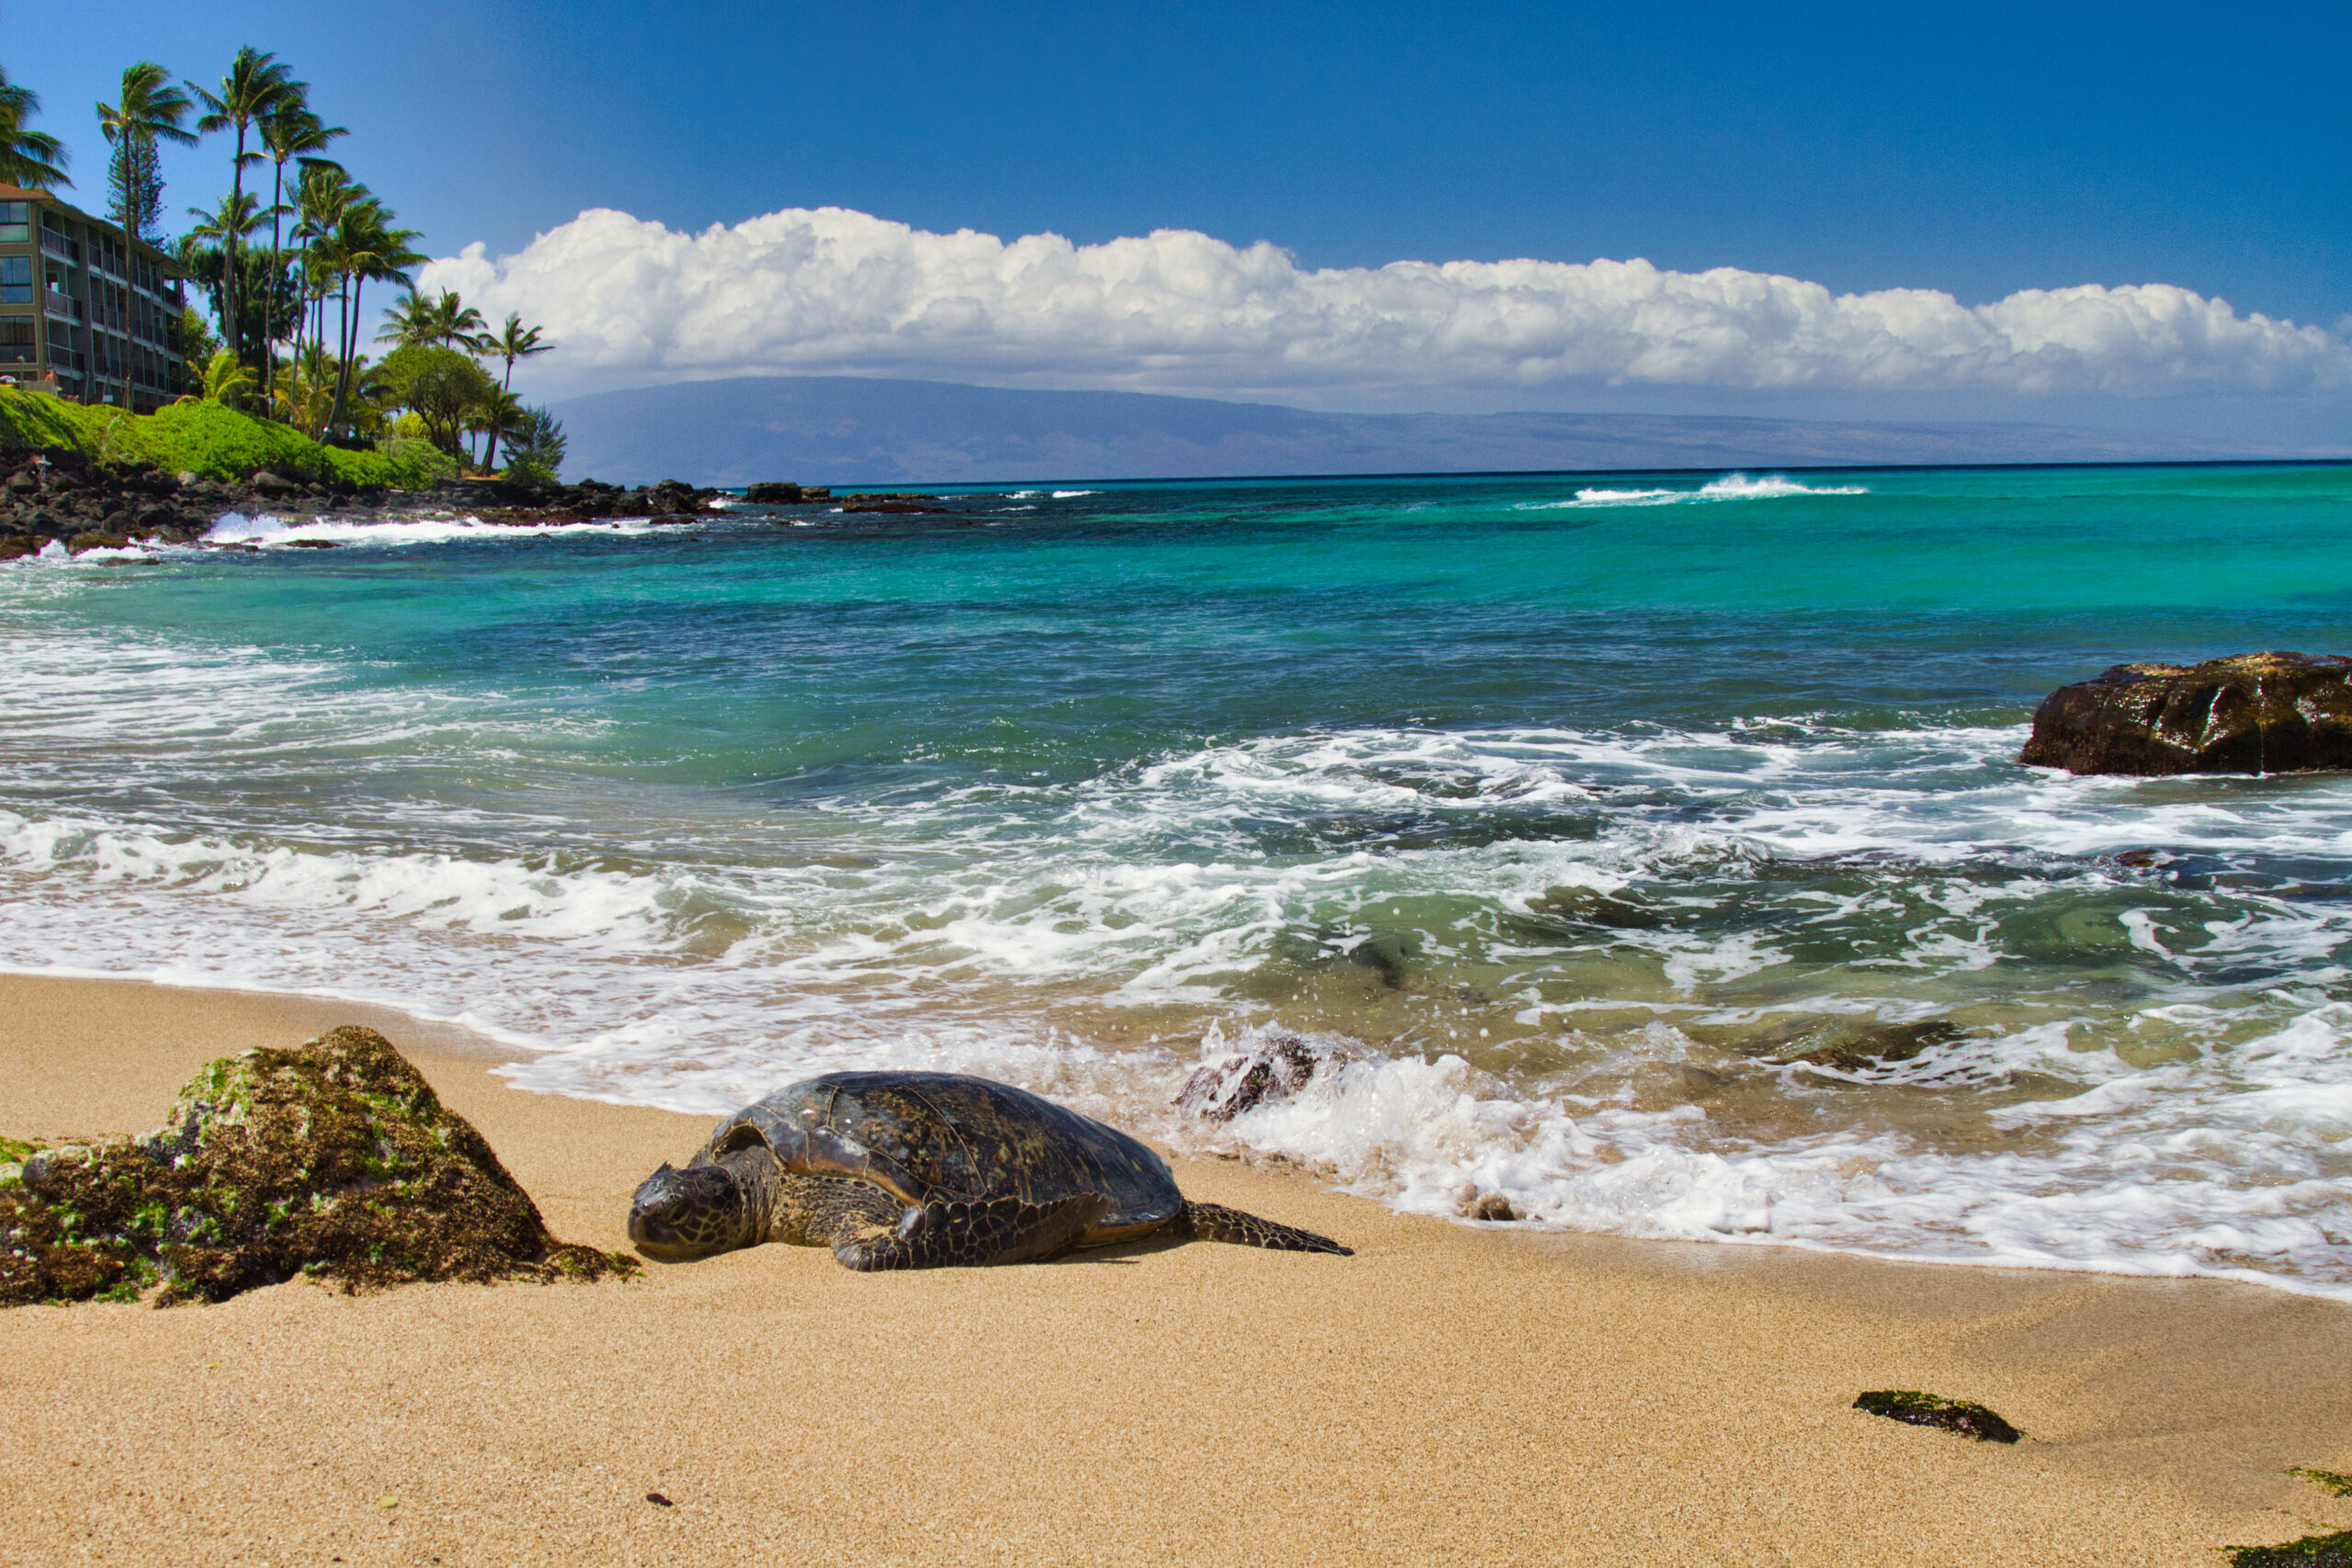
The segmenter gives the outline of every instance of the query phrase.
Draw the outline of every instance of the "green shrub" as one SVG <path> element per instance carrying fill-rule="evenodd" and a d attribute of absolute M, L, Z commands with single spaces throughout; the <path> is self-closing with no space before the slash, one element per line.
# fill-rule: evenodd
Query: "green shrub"
<path fill-rule="evenodd" d="M 0 387 L 0 449 L 18 450 L 38 446 L 64 446 L 95 451 L 104 434 L 95 426 L 112 420 L 116 411 L 71 403 L 49 394 Z"/>
<path fill-rule="evenodd" d="M 207 479 L 239 479 L 265 468 L 293 478 L 322 478 L 329 469 L 323 448 L 290 427 L 246 415 L 217 402 L 174 403 L 136 423 L 141 427 L 128 444 L 138 449 L 123 455 L 137 457 L 168 472 L 193 471 Z"/>
<path fill-rule="evenodd" d="M 322 446 L 290 426 L 248 415 L 216 402 L 181 402 L 166 405 L 153 415 L 132 416 L 110 407 L 73 403 L 46 393 L 0 387 L 0 451 L 40 446 L 68 446 L 103 462 L 145 461 L 166 472 L 190 471 L 209 479 L 241 480 L 264 468 L 298 479 L 331 479 L 397 488 L 424 488 L 458 472 L 456 464 L 423 442 L 393 441 L 389 451 L 351 452 Z"/>
<path fill-rule="evenodd" d="M 394 437 L 379 449 L 360 452 L 327 447 L 323 454 L 338 477 L 356 485 L 381 485 L 395 489 L 423 489 L 459 474 L 458 465 L 424 440 Z"/>

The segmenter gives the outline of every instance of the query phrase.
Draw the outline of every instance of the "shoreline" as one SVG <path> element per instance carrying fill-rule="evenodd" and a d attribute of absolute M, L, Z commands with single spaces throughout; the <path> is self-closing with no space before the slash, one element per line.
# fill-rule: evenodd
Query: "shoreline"
<path fill-rule="evenodd" d="M 0 988 L 16 979 L 153 987 L 164 991 L 249 998 L 266 1007 L 281 1002 L 299 1008 L 316 1006 L 334 1014 L 334 1022 L 362 1022 L 392 1039 L 410 1055 L 413 1043 L 428 1052 L 507 1066 L 560 1047 L 544 1047 L 501 1039 L 487 1026 L 415 1011 L 399 1003 L 343 996 L 330 990 L 277 990 L 239 983 L 205 984 L 194 978 L 173 979 L 56 966 L 30 969 L 0 965 Z M 1560 1236 L 1675 1248 L 1795 1254 L 1902 1268 L 1978 1270 L 2163 1283 L 2211 1282 L 2233 1284 L 2352 1308 L 2343 1291 L 2256 1269 L 2176 1273 L 2109 1268 L 2063 1260 L 2033 1261 L 1970 1257 L 1906 1257 L 1790 1238 L 1764 1240 L 1728 1235 L 1718 1239 L 1668 1239 L 1534 1226 L 1491 1233 L 1532 1240 Z M 711 1120 L 695 1112 L 672 1112 L 661 1107 L 507 1083 L 505 1087 L 541 1097 Z M 1310 1181 L 1319 1178 L 1277 1155 L 1252 1161 L 1256 1168 Z M 1334 1195 L 1387 1211 L 1379 1199 L 1332 1189 Z M 1230 1157 L 1180 1154 L 1156 1143 L 1176 1163 Z"/>
<path fill-rule="evenodd" d="M 1888 1261 L 1843 1254 L 1469 1228 L 1326 1191 L 1303 1174 L 1179 1158 L 1186 1193 L 1334 1235 L 1359 1251 L 1340 1260 L 1204 1244 L 1118 1249 L 1032 1268 L 854 1277 L 820 1250 L 765 1247 L 610 1285 L 413 1286 L 352 1299 L 301 1281 L 171 1312 L 95 1303 L 0 1314 L 0 1383 L 15 1437 L 1 1459 L 0 1562 L 44 1561 L 75 1549 L 116 1560 L 722 1561 L 755 1550 L 830 1551 L 855 1561 L 2210 1562 L 2212 1549 L 2352 1526 L 2352 1507 L 2284 1475 L 2287 1466 L 2352 1467 L 2352 1306 L 2245 1284 Z M 660 1158 L 683 1159 L 707 1131 L 706 1118 L 514 1090 L 491 1069 L 518 1053 L 463 1029 L 349 1001 L 98 979 L 0 975 L 0 1132 L 53 1139 L 144 1131 L 202 1060 L 356 1021 L 383 1030 L 489 1140 L 564 1240 L 618 1247 L 628 1191 Z M 1896 1425 L 1847 1408 L 1863 1388 L 1914 1387 L 1989 1404 L 2030 1434 L 2013 1450 Z"/>

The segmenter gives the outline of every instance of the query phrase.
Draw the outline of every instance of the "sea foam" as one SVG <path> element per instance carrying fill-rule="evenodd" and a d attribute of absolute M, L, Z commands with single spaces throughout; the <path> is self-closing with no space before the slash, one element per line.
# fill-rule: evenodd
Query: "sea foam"
<path fill-rule="evenodd" d="M 1808 486 L 1779 475 L 1754 479 L 1736 472 L 1705 483 L 1693 491 L 1665 488 L 1623 489 L 1590 487 L 1579 489 L 1572 500 L 1517 503 L 1518 510 L 1543 510 L 1666 505 L 1706 502 L 1777 499 L 1799 496 L 1838 496 L 1869 494 L 1867 486 Z"/>

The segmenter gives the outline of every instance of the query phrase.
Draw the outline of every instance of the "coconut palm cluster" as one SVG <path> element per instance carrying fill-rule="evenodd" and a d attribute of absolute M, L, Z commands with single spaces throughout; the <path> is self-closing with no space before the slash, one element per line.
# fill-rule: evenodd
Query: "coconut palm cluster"
<path fill-rule="evenodd" d="M 419 295 L 413 276 L 427 257 L 390 208 L 332 153 L 349 130 L 328 122 L 311 102 L 311 86 L 273 53 L 243 47 L 217 83 L 181 80 L 157 62 L 136 62 L 123 72 L 115 101 L 95 106 L 107 152 L 106 211 L 133 240 L 164 249 L 209 309 L 187 308 L 180 322 L 186 395 L 285 423 L 314 440 L 345 446 L 413 445 L 440 455 L 448 468 L 552 483 L 564 456 L 561 425 L 546 409 L 524 405 L 511 388 L 515 364 L 554 347 L 540 329 L 512 314 L 495 329 L 455 294 Z M 0 70 L 0 182 L 49 192 L 72 187 L 70 151 L 57 136 L 31 128 L 41 98 Z M 164 238 L 161 147 L 192 145 L 218 137 L 230 151 L 230 187 L 211 206 L 188 208 L 186 231 Z M 370 286 L 403 290 L 369 340 Z"/>

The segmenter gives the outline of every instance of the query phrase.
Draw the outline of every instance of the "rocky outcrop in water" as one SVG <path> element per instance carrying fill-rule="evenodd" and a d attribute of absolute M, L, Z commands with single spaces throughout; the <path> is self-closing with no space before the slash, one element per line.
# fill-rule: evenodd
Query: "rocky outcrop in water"
<path fill-rule="evenodd" d="M 828 487 L 807 487 L 789 481 L 761 481 L 747 486 L 744 499 L 747 503 L 761 506 L 790 506 L 830 501 L 831 493 Z"/>
<path fill-rule="evenodd" d="M 366 523 L 469 514 L 489 523 L 527 526 L 636 517 L 668 525 L 707 522 L 718 513 L 724 491 L 673 480 L 631 489 L 588 479 L 573 485 L 544 485 L 492 478 L 451 479 L 427 490 L 406 491 L 295 479 L 263 468 L 239 482 L 164 472 L 143 463 L 97 464 L 73 448 L 48 448 L 0 457 L 0 560 L 40 551 L 54 539 L 74 552 L 146 542 L 184 543 L 198 540 L 227 513 Z M 772 505 L 824 504 L 831 491 L 785 485 L 763 488 L 793 495 Z"/>
<path fill-rule="evenodd" d="M 2041 703 L 2019 762 L 2086 774 L 2164 775 L 2200 773 L 2276 773 L 2352 769 L 2352 658 L 2272 651 L 2226 657 L 2191 665 L 2136 663 L 2115 666 L 2094 680 L 2063 687 Z"/>

